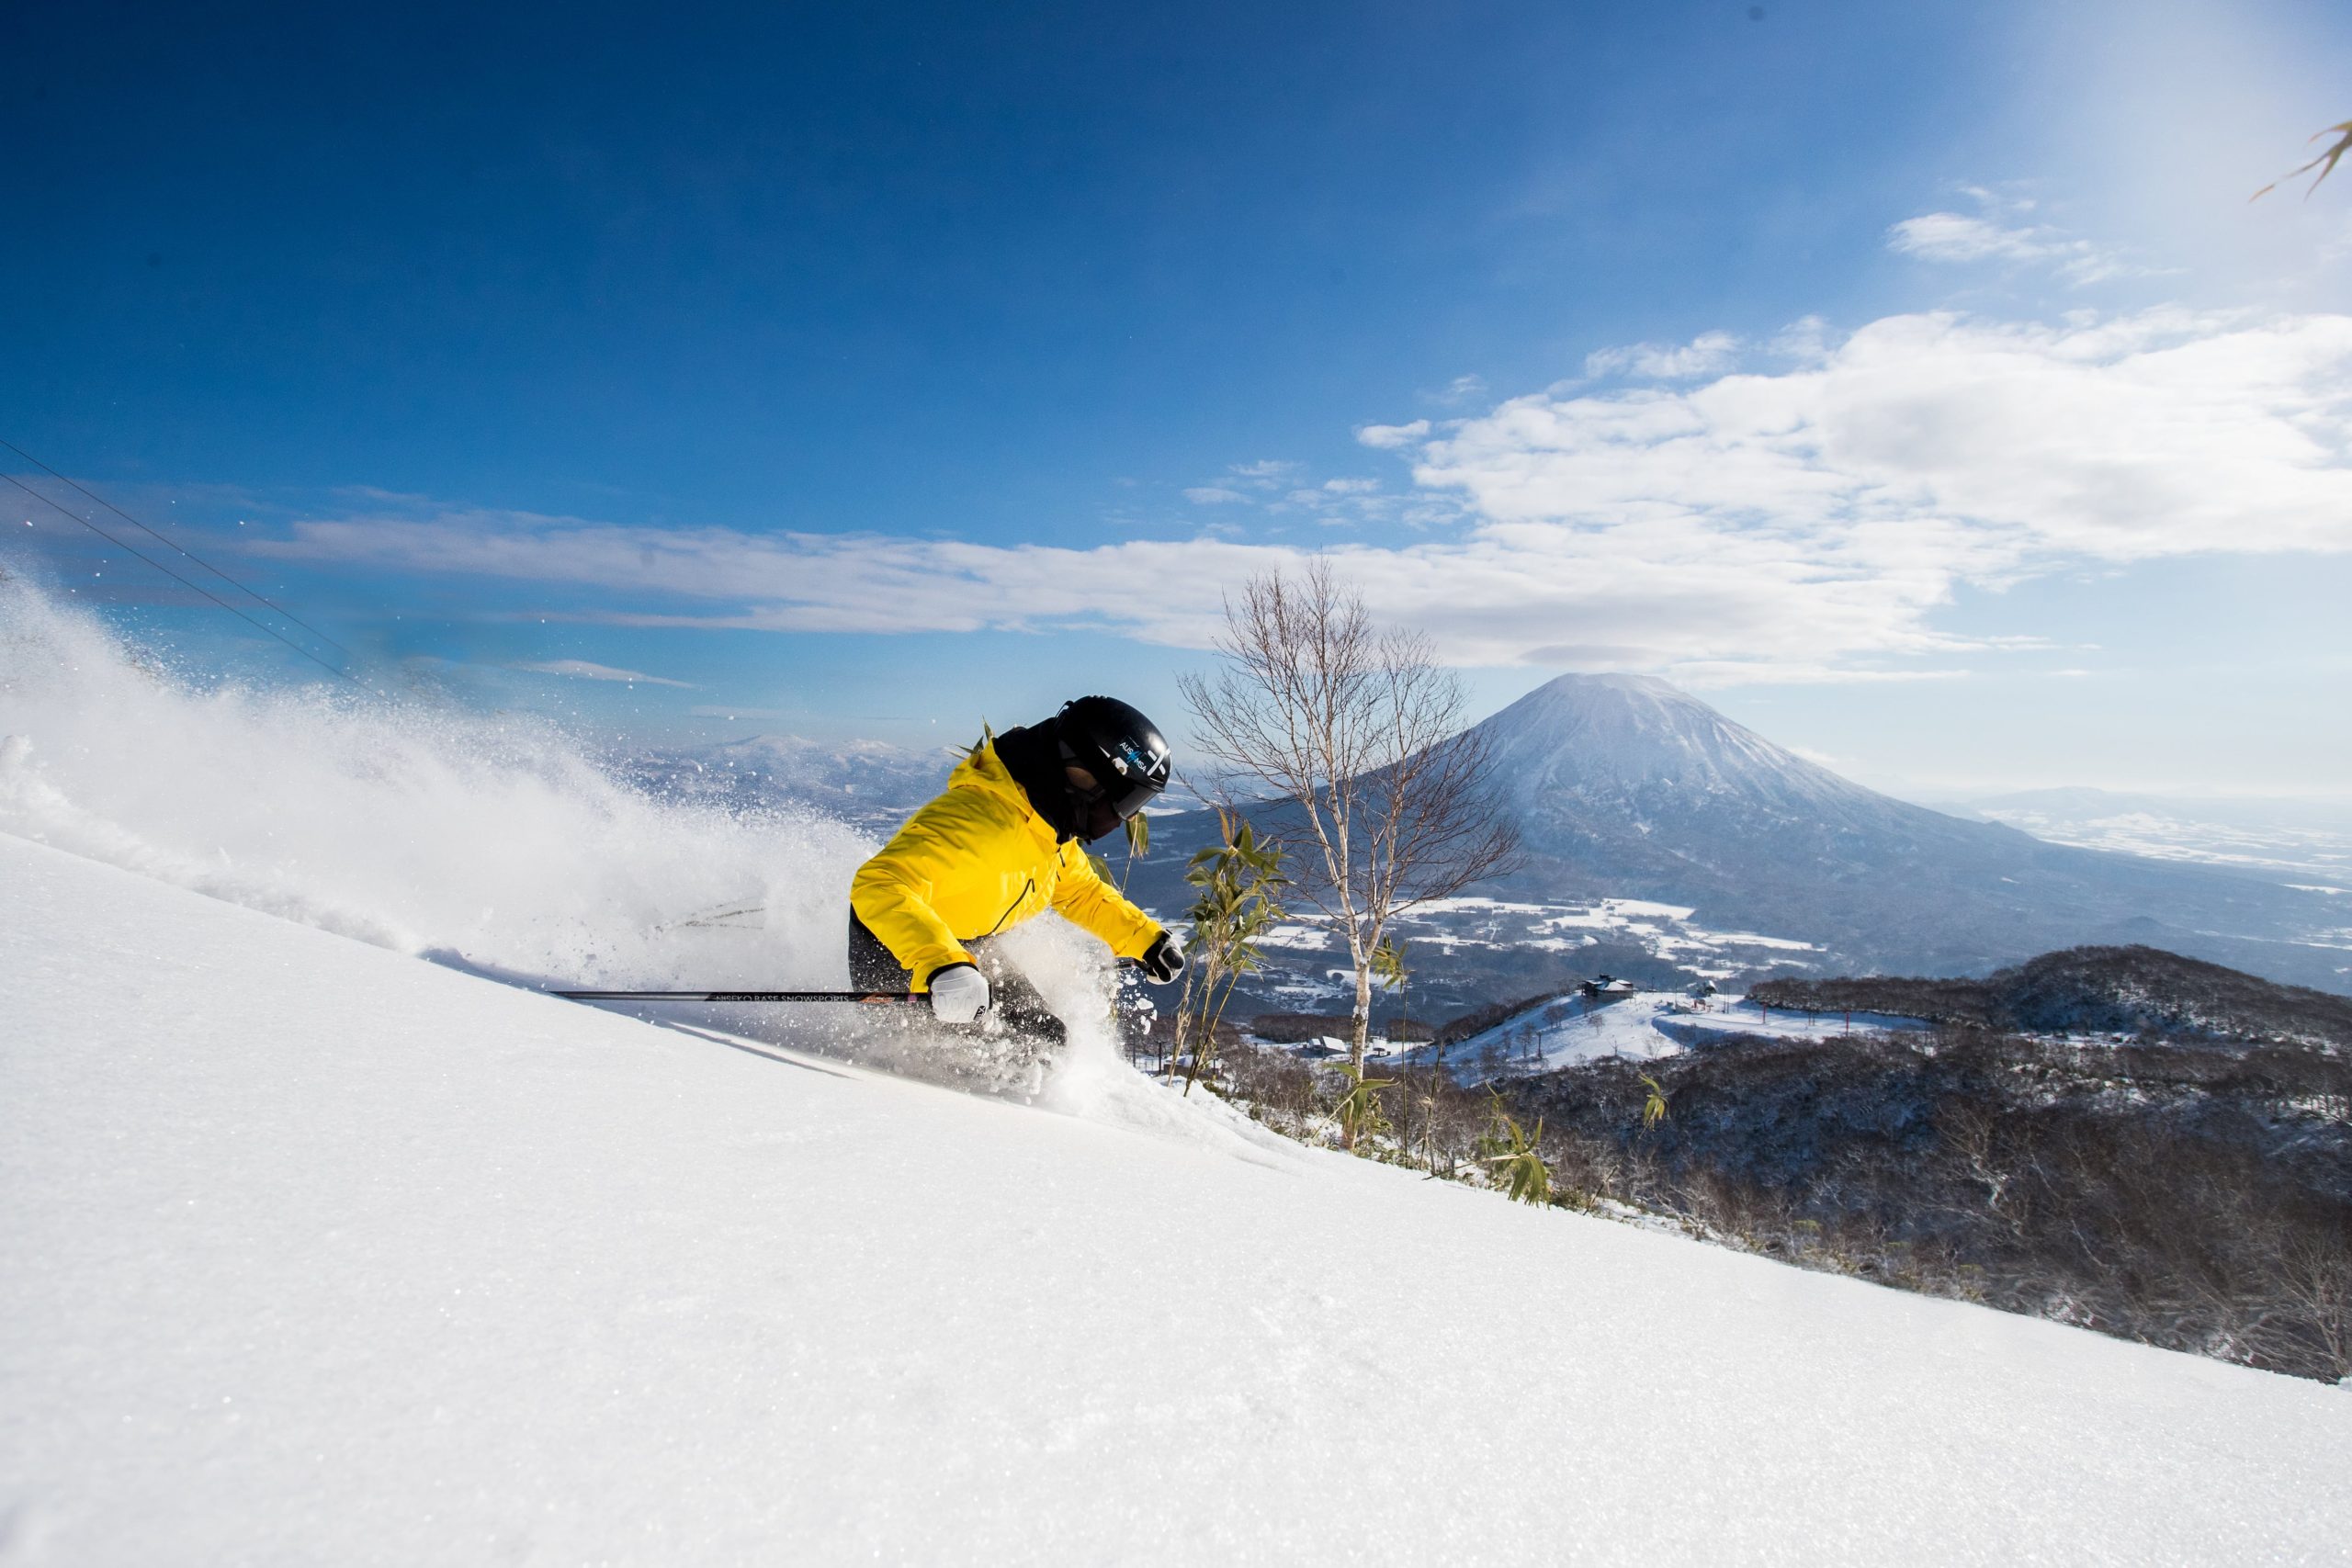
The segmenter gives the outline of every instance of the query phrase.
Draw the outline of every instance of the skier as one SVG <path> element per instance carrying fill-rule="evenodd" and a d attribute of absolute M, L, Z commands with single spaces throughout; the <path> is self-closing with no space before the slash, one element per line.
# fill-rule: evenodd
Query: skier
<path fill-rule="evenodd" d="M 852 986 L 862 990 L 927 992 L 935 1018 L 951 1024 L 973 1023 L 991 1008 L 1005 1025 L 1057 1047 L 1067 1032 L 1027 981 L 1006 967 L 987 940 L 1050 908 L 1099 938 L 1158 985 L 1175 980 L 1186 962 L 1181 942 L 1097 876 L 1082 846 L 1114 832 L 1164 788 L 1170 773 L 1170 751 L 1156 728 L 1136 708 L 1109 697 L 1085 696 L 1068 703 L 1051 718 L 986 739 L 952 773 L 945 792 L 919 809 L 854 876 L 847 942 Z"/>

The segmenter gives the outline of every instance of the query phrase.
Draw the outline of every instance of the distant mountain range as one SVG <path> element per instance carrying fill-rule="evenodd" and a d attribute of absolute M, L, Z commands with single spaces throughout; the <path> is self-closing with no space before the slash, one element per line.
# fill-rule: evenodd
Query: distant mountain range
<path fill-rule="evenodd" d="M 2352 888 L 2352 801 L 2179 796 L 2070 787 L 1978 795 L 1924 802 L 1964 818 L 1999 821 L 2053 841 L 2165 859 L 2235 866 L 2292 883 Z"/>
<path fill-rule="evenodd" d="M 791 736 L 761 736 L 691 748 L 644 752 L 622 759 L 618 768 L 632 782 L 656 795 L 737 807 L 805 806 L 886 836 L 913 808 L 939 793 L 960 756 L 960 749 L 915 750 L 871 740 L 824 742 Z"/>
<path fill-rule="evenodd" d="M 1776 1009 L 1880 1012 L 1998 1030 L 2041 1033 L 2120 1032 L 2175 1042 L 2300 1044 L 2341 1053 L 2352 1050 L 2352 998 L 2271 981 L 2150 947 L 2082 947 L 2046 954 L 1982 977 L 1934 979 L 1886 976 L 1769 981 L 1753 988 L 1748 998 Z"/>
<path fill-rule="evenodd" d="M 2292 984 L 2352 994 L 2352 899 L 2278 867 L 2211 865 L 2051 842 L 1997 821 L 1972 820 L 1881 795 L 1795 755 L 1663 681 L 1634 675 L 1562 675 L 1484 721 L 1498 759 L 1498 800 L 1519 824 L 1525 853 L 1521 868 L 1412 929 L 1424 1001 L 1444 1006 L 1546 988 L 1587 967 L 1710 973 L 1981 975 L 2050 950 L 2092 944 L 2155 946 Z M 796 799 L 883 833 L 941 786 L 956 758 L 867 742 L 827 745 L 785 737 L 633 758 L 628 771 L 647 787 L 692 797 L 756 805 Z M 1216 837 L 1213 817 L 1199 809 L 1154 818 L 1152 854 L 1132 867 L 1131 893 L 1167 918 L 1190 901 L 1181 877 L 1188 852 Z M 1281 973 L 1251 990 L 1259 1006 L 1321 1006 L 1336 955 L 1295 931 Z"/>

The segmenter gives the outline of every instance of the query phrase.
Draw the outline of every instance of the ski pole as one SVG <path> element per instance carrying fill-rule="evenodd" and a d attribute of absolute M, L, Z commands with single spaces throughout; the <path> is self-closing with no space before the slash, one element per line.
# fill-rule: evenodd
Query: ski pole
<path fill-rule="evenodd" d="M 754 1002 L 843 1002 L 865 1003 L 907 1002 L 923 999 L 923 994 L 908 991 L 877 992 L 853 990 L 730 991 L 551 990 L 541 994 L 574 1000 L 615 1000 L 748 1003 Z M 1120 958 L 1116 966 L 1123 969 L 1140 966 L 1136 959 Z"/>
<path fill-rule="evenodd" d="M 918 999 L 914 992 L 868 992 L 850 990 L 754 991 L 689 991 L 559 990 L 543 993 L 566 999 L 690 1002 L 844 1002 L 865 1003 L 902 1002 Z"/>

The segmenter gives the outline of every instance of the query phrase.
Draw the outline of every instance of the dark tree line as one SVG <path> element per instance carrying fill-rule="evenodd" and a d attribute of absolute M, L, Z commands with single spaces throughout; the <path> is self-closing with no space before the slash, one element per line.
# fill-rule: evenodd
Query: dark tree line
<path fill-rule="evenodd" d="M 1829 979 L 1773 979 L 1750 987 L 1749 997 L 1767 1006 L 1815 1012 L 1874 1011 L 1986 1028 L 2042 1032 L 2119 1032 L 2221 1041 L 2286 1041 L 2352 1050 L 2352 998 L 2272 981 L 2147 946 L 2081 947 L 2048 953 L 1980 978 L 1954 979 L 1873 976 Z"/>
<path fill-rule="evenodd" d="M 2066 1322 L 2152 1344 L 2328 1381 L 2352 1375 L 2352 1061 L 2303 1047 L 2064 1046 L 1959 1026 L 1930 1036 L 1860 1036 L 1812 1043 L 1750 1039 L 1644 1065 L 1603 1062 L 1503 1085 L 1500 1092 L 1524 1120 L 1542 1119 L 1544 1154 L 1566 1201 L 1609 1199 L 1677 1218 L 1694 1233 L 1794 1261 Z M 1645 1127 L 1643 1109 L 1655 1086 L 1664 1090 L 1667 1114 Z"/>

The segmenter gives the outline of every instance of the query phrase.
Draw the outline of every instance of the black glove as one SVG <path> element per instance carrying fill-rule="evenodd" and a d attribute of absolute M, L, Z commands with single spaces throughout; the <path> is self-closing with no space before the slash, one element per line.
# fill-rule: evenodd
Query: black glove
<path fill-rule="evenodd" d="M 1173 933 L 1163 930 L 1140 959 L 1140 965 L 1147 978 L 1154 984 L 1166 984 L 1173 981 L 1182 974 L 1186 961 L 1182 945 Z"/>

